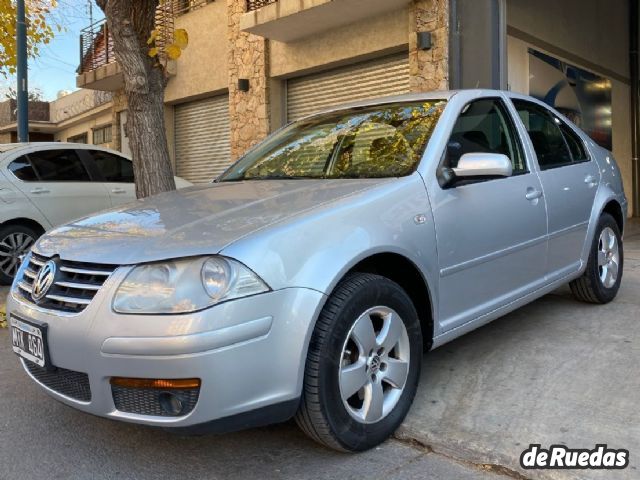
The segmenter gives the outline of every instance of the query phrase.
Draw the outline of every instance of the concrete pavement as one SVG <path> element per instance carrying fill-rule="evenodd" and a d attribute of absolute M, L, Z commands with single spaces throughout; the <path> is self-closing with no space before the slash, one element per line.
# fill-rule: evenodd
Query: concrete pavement
<path fill-rule="evenodd" d="M 172 478 L 181 474 L 193 478 L 432 478 L 455 479 L 498 478 L 502 473 L 513 478 L 552 479 L 640 479 L 640 424 L 637 413 L 640 395 L 640 224 L 631 224 L 625 237 L 626 263 L 619 299 L 606 306 L 585 305 L 573 300 L 566 287 L 426 355 L 422 382 L 412 410 L 394 439 L 375 450 L 359 455 L 341 455 L 319 447 L 305 438 L 291 423 L 223 436 L 185 438 L 142 427 L 116 423 L 77 412 L 46 397 L 26 378 L 8 348 L 0 348 L 0 479 L 61 478 Z M 624 471 L 555 470 L 524 471 L 519 468 L 520 453 L 531 443 L 562 444 L 572 448 L 591 448 L 600 443 L 630 450 L 631 465 Z M 9 344 L 7 330 L 0 331 L 0 346 Z"/>
<path fill-rule="evenodd" d="M 573 299 L 568 288 L 564 288 L 426 355 L 420 389 L 412 410 L 396 436 L 419 442 L 441 452 L 476 463 L 497 464 L 535 479 L 640 479 L 640 421 L 638 415 L 640 398 L 640 223 L 630 224 L 625 237 L 625 263 L 623 280 L 618 298 L 610 304 L 601 306 L 583 304 Z M 519 455 L 531 443 L 540 443 L 543 447 L 561 443 L 571 448 L 594 448 L 596 444 L 606 443 L 612 448 L 630 450 L 630 466 L 624 471 L 549 470 L 525 471 L 519 468 Z"/>

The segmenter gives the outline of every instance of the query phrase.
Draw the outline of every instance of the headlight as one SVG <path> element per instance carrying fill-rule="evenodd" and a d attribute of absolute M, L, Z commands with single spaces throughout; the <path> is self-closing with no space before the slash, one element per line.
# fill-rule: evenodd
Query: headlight
<path fill-rule="evenodd" d="M 269 290 L 268 286 L 254 273 L 239 262 L 220 256 L 211 256 L 177 260 L 141 265 L 134 268 L 121 283 L 116 293 L 113 305 L 114 311 L 120 313 L 137 314 L 187 313 L 203 309 L 224 301 L 265 292 Z"/>

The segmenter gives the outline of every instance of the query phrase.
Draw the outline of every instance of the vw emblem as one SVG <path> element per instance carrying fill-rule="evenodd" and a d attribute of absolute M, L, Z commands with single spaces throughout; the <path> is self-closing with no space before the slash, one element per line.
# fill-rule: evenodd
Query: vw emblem
<path fill-rule="evenodd" d="M 50 260 L 44 264 L 34 281 L 31 295 L 34 301 L 39 302 L 48 292 L 54 282 L 57 270 L 57 266 L 54 260 Z"/>

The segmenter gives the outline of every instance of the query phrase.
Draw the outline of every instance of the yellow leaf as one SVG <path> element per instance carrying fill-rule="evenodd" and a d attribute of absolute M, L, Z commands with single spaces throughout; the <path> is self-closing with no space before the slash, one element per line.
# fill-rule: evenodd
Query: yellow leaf
<path fill-rule="evenodd" d="M 174 33 L 174 41 L 175 45 L 181 49 L 185 49 L 188 45 L 188 34 L 186 30 L 184 29 L 176 29 Z"/>
<path fill-rule="evenodd" d="M 158 35 L 158 30 L 155 30 L 155 29 L 151 31 L 151 34 L 148 40 L 147 39 L 147 44 L 150 45 L 155 41 Z"/>
<path fill-rule="evenodd" d="M 181 50 L 179 46 L 175 44 L 172 44 L 166 47 L 165 52 L 167 56 L 170 60 L 174 60 L 178 59 L 181 55 Z"/>
<path fill-rule="evenodd" d="M 152 47 L 154 48 L 149 49 L 148 55 L 153 58 L 154 57 L 155 57 L 158 55 L 159 51 L 157 47 Z"/>

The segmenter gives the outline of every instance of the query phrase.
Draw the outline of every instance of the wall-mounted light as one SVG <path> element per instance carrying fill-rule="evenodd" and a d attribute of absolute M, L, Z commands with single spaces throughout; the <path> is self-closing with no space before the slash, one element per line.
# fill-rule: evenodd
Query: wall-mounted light
<path fill-rule="evenodd" d="M 417 32 L 417 43 L 418 49 L 423 50 L 430 50 L 432 47 L 432 36 L 431 32 Z"/>
<path fill-rule="evenodd" d="M 249 79 L 240 78 L 239 80 L 238 78 L 238 90 L 242 92 L 248 92 L 250 87 L 250 84 Z"/>

